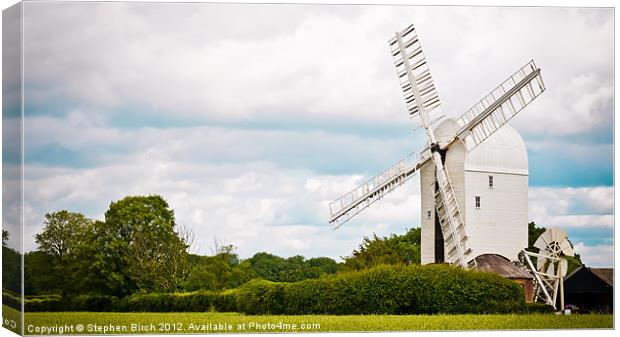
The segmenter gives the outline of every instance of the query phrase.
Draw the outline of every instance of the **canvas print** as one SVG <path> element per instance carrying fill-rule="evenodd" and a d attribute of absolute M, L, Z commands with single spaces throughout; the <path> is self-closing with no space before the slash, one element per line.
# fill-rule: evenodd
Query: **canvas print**
<path fill-rule="evenodd" d="M 3 11 L 2 298 L 3 328 L 24 335 L 272 333 L 379 331 L 613 329 L 614 244 L 613 143 L 614 97 L 614 8 L 609 8 L 122 2 L 35 2 L 21 2 Z"/>

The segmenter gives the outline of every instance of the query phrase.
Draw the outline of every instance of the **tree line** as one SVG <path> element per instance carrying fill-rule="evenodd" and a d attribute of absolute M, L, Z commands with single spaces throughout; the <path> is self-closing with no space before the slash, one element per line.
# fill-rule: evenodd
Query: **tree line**
<path fill-rule="evenodd" d="M 276 282 L 296 282 L 342 271 L 359 270 L 382 264 L 404 263 L 408 264 L 419 263 L 420 241 L 420 229 L 413 229 L 402 235 L 365 237 L 359 248 L 339 262 L 327 257 L 306 258 L 300 255 L 284 258 L 262 251 L 247 259 L 239 259 L 234 246 L 216 244 L 211 256 L 192 255 L 189 250 L 193 236 L 185 227 L 177 225 L 173 211 L 160 195 L 145 196 L 129 196 L 111 203 L 102 220 L 92 220 L 80 213 L 63 210 L 46 214 L 41 232 L 35 235 L 37 249 L 24 255 L 25 264 L 24 287 L 26 295 L 41 295 L 58 294 L 65 298 L 83 294 L 123 297 L 138 293 L 158 293 L 203 290 L 219 290 L 235 288 L 253 279 L 263 279 Z M 5 288 L 19 293 L 19 254 L 7 246 L 8 232 L 3 231 L 3 248 L 5 259 Z M 12 267 L 17 267 L 16 273 L 9 272 Z"/>

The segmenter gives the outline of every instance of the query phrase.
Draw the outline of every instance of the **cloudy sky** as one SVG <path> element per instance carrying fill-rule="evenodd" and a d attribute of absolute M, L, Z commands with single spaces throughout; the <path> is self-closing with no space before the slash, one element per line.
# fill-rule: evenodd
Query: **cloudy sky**
<path fill-rule="evenodd" d="M 419 225 L 419 183 L 417 177 L 335 232 L 327 223 L 328 203 L 424 144 L 424 134 L 406 112 L 387 45 L 394 32 L 415 22 L 448 116 L 457 116 L 533 57 L 542 70 L 548 90 L 511 123 L 527 141 L 530 167 L 529 218 L 544 226 L 564 227 L 589 266 L 613 266 L 613 11 L 607 9 L 277 5 L 249 5 L 134 3 L 25 3 L 24 59 L 25 65 L 25 119 L 26 251 L 36 247 L 31 237 L 41 229 L 44 213 L 67 208 L 101 220 L 110 202 L 128 195 L 161 194 L 176 212 L 177 222 L 192 228 L 196 236 L 195 253 L 209 254 L 213 237 L 236 246 L 242 258 L 264 250 L 280 255 L 328 256 L 336 258 L 350 254 L 364 235 L 398 233 Z"/>

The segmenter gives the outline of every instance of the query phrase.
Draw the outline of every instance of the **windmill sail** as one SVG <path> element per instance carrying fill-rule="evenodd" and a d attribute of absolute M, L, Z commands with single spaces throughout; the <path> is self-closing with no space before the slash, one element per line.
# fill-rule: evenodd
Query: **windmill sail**
<path fill-rule="evenodd" d="M 521 68 L 456 120 L 457 124 L 460 128 L 457 138 L 462 140 L 467 150 L 470 151 L 481 143 L 511 119 L 545 90 L 545 86 L 539 68 L 537 68 L 533 60 Z"/>
<path fill-rule="evenodd" d="M 412 177 L 429 158 L 425 156 L 416 157 L 412 154 L 400 160 L 395 164 L 370 180 L 329 204 L 330 212 L 330 223 L 334 224 L 334 229 L 338 228 L 357 214 L 377 201 Z"/>
<path fill-rule="evenodd" d="M 412 24 L 389 41 L 390 50 L 393 57 L 402 92 L 404 96 L 407 109 L 412 117 L 420 113 L 420 105 L 429 114 L 441 104 L 439 97 L 417 35 Z"/>
<path fill-rule="evenodd" d="M 430 113 L 441 104 L 417 35 L 412 25 L 401 32 L 397 32 L 389 42 L 401 87 L 410 115 L 419 115 L 428 136 L 431 147 L 432 160 L 435 166 L 438 191 L 435 196 L 437 209 L 442 232 L 444 236 L 444 244 L 448 251 L 448 262 L 459 265 L 464 268 L 468 268 L 468 257 L 471 252 L 466 246 L 467 237 L 465 233 L 465 226 L 453 188 L 447 170 L 443 165 L 441 155 L 438 150 L 438 144 L 434 134 Z"/>

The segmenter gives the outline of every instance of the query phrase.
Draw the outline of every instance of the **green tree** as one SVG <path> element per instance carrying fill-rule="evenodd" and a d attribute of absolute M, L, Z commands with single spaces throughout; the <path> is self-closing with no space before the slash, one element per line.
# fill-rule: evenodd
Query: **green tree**
<path fill-rule="evenodd" d="M 213 271 L 209 269 L 207 265 L 200 264 L 192 267 L 187 277 L 184 282 L 183 288 L 187 291 L 206 290 L 216 290 L 218 286 L 217 281 L 217 277 Z"/>
<path fill-rule="evenodd" d="M 543 227 L 537 227 L 535 223 L 536 222 L 529 222 L 528 225 L 528 249 L 532 250 L 533 249 L 535 248 L 534 245 L 535 242 L 538 238 L 547 229 Z"/>
<path fill-rule="evenodd" d="M 77 293 L 92 294 L 106 294 L 110 293 L 108 280 L 110 276 L 105 268 L 107 264 L 106 255 L 110 252 L 106 250 L 105 243 L 107 239 L 104 236 L 106 225 L 103 221 L 96 220 L 84 228 L 84 230 L 81 234 L 81 242 L 76 248 L 74 253 L 75 257 L 75 272 L 74 276 L 75 288 Z"/>
<path fill-rule="evenodd" d="M 92 259 L 98 274 L 105 279 L 106 292 L 118 296 L 128 295 L 136 291 L 149 292 L 159 291 L 164 292 L 176 291 L 187 274 L 187 244 L 181 236 L 175 231 L 176 225 L 173 211 L 162 197 L 155 195 L 150 196 L 129 196 L 116 202 L 111 203 L 109 209 L 105 213 L 105 222 L 98 222 L 96 230 L 97 234 L 95 238 L 96 253 Z"/>
<path fill-rule="evenodd" d="M 249 259 L 248 260 L 255 272 L 263 278 L 274 282 L 280 281 L 280 276 L 281 272 L 287 268 L 287 264 L 285 259 L 281 257 L 269 253 L 263 252 L 259 252 Z"/>
<path fill-rule="evenodd" d="M 249 262 L 250 261 L 242 261 L 232 269 L 229 284 L 228 282 L 227 288 L 236 288 L 249 281 L 253 279 L 259 278 L 259 276 L 254 270 Z"/>
<path fill-rule="evenodd" d="M 252 279 L 259 277 L 247 261 L 240 262 L 236 253 L 234 253 L 234 246 L 228 245 L 215 250 L 219 252 L 214 256 L 194 256 L 191 258 L 192 262 L 192 267 L 184 283 L 184 289 L 188 291 L 201 290 L 220 290 L 224 289 L 235 288 Z"/>
<path fill-rule="evenodd" d="M 2 288 L 17 293 L 21 293 L 22 278 L 21 275 L 21 254 L 17 251 L 7 246 L 7 243 L 10 237 L 10 233 L 6 230 L 2 230 Z"/>
<path fill-rule="evenodd" d="M 388 237 L 379 237 L 374 233 L 372 238 L 364 237 L 362 243 L 358 249 L 354 250 L 351 256 L 345 258 L 344 268 L 348 270 L 359 270 L 369 268 L 382 264 L 419 264 L 421 251 L 420 248 L 420 228 L 412 228 L 402 235 L 393 234 Z"/>
<path fill-rule="evenodd" d="M 10 237 L 10 233 L 6 230 L 2 230 L 2 246 L 5 247 L 7 246 L 7 243 Z"/>
<path fill-rule="evenodd" d="M 35 235 L 35 241 L 38 245 L 38 250 L 48 255 L 52 263 L 54 274 L 57 284 L 62 296 L 65 297 L 70 293 L 75 292 L 75 284 L 73 278 L 76 271 L 77 252 L 83 240 L 83 235 L 85 231 L 93 222 L 82 214 L 61 210 L 63 211 L 45 214 L 44 227 L 41 233 Z"/>
<path fill-rule="evenodd" d="M 336 273 L 339 270 L 340 266 L 337 262 L 330 258 L 326 257 L 318 257 L 314 258 L 311 258 L 306 261 L 306 264 L 312 268 L 317 268 L 321 273 L 330 274 Z"/>
<path fill-rule="evenodd" d="M 307 279 L 316 278 L 320 277 L 321 275 L 334 273 L 339 269 L 339 265 L 332 259 L 325 257 L 314 258 L 306 260 L 303 256 L 299 255 L 287 258 L 283 258 L 269 253 L 261 252 L 256 254 L 251 258 L 246 260 L 251 266 L 254 271 L 261 277 L 268 280 L 276 282 L 295 282 Z"/>
<path fill-rule="evenodd" d="M 42 251 L 33 251 L 25 254 L 24 257 L 25 262 L 24 277 L 24 290 L 26 295 L 56 294 L 62 291 L 61 286 L 62 284 L 54 265 L 53 257 L 47 253 Z"/>

